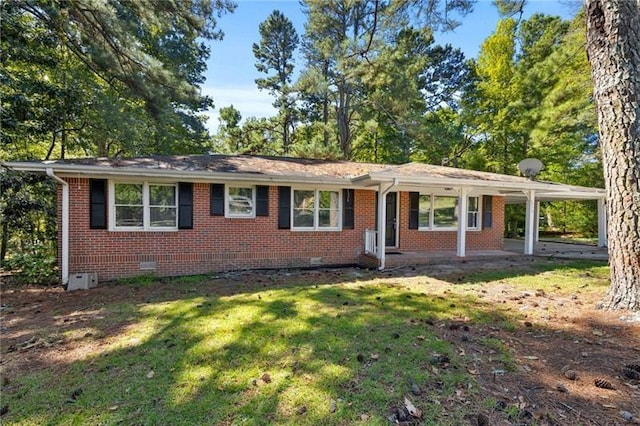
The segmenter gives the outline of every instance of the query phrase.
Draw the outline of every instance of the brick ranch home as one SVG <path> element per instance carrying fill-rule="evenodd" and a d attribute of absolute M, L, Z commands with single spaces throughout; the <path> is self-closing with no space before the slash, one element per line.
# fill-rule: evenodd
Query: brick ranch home
<path fill-rule="evenodd" d="M 527 178 L 416 163 L 393 165 L 261 156 L 194 155 L 190 156 L 159 156 L 129 159 L 86 158 L 38 162 L 7 162 L 4 166 L 17 170 L 47 174 L 58 182 L 58 233 L 60 275 L 63 284 L 68 283 L 70 274 L 97 273 L 101 281 L 152 273 L 161 276 L 174 276 L 240 269 L 300 267 L 356 264 L 384 269 L 386 254 L 390 251 L 432 252 L 453 249 L 458 257 L 465 257 L 468 250 L 503 250 L 505 203 L 526 202 L 525 254 L 532 254 L 537 234 L 540 201 L 575 199 L 598 199 L 600 244 L 605 245 L 604 190 L 531 180 Z"/>

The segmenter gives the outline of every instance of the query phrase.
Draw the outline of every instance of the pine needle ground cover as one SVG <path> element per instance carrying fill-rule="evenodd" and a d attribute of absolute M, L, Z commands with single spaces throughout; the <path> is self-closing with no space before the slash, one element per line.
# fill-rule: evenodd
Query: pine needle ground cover
<path fill-rule="evenodd" d="M 87 291 L 65 293 L 59 290 L 18 287 L 3 291 L 2 394 L 2 424 L 28 425 L 43 424 L 297 424 L 319 425 L 407 423 L 455 425 L 500 420 L 534 424 L 574 415 L 568 408 L 544 407 L 547 392 L 558 393 L 555 383 L 563 381 L 561 365 L 547 378 L 534 370 L 541 367 L 557 342 L 537 338 L 540 347 L 522 346 L 522 336 L 545 335 L 577 339 L 568 329 L 555 329 L 555 320 L 578 325 L 565 315 L 582 315 L 575 302 L 590 304 L 606 291 L 608 268 L 599 263 L 540 261 L 496 269 L 485 263 L 454 271 L 403 269 L 385 273 L 357 269 L 269 272 L 156 280 L 148 276 Z M 543 390 L 540 402 L 518 387 L 529 370 Z M 610 404 L 623 410 L 629 395 L 615 390 L 606 390 Z M 590 387 L 583 389 L 585 406 L 600 395 Z M 602 323 L 597 330 L 603 336 L 612 330 Z M 634 355 L 621 353 L 620 364 Z M 579 410 L 579 403 L 571 400 L 570 408 Z M 581 374 L 586 386 L 590 370 Z M 627 339 L 640 338 L 631 332 Z"/>

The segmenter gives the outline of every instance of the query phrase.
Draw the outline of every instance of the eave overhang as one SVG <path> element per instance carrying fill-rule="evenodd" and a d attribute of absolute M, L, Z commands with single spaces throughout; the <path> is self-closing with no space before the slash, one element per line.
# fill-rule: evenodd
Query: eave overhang
<path fill-rule="evenodd" d="M 326 176 L 272 175 L 261 173 L 221 172 L 168 169 L 159 169 L 135 167 L 112 167 L 64 164 L 54 164 L 15 162 L 7 162 L 2 164 L 13 170 L 46 174 L 46 169 L 53 169 L 58 176 L 63 177 L 116 178 L 122 179 L 131 178 L 148 178 L 160 180 L 176 180 L 198 182 L 222 182 L 220 181 L 284 184 L 309 184 L 335 186 L 335 185 L 348 187 L 352 186 L 352 179 L 348 177 L 343 178 Z"/>
<path fill-rule="evenodd" d="M 494 194 L 506 196 L 507 202 L 517 203 L 526 201 L 526 191 L 535 191 L 537 201 L 549 201 L 570 199 L 575 200 L 596 200 L 606 198 L 605 189 L 576 186 L 552 182 L 537 181 L 514 177 L 518 181 L 460 178 L 405 176 L 394 176 L 387 173 L 381 174 L 372 173 L 352 179 L 355 185 L 375 188 L 378 184 L 395 182 L 400 190 L 407 188 L 429 187 L 434 188 L 459 188 L 463 187 L 474 190 L 488 190 Z"/>
<path fill-rule="evenodd" d="M 571 200 L 591 200 L 606 199 L 605 189 L 576 186 L 557 183 L 531 180 L 514 176 L 487 174 L 477 177 L 412 176 L 405 173 L 393 173 L 397 166 L 392 166 L 380 172 L 374 172 L 357 176 L 348 176 L 342 177 L 322 175 L 276 174 L 269 174 L 265 172 L 244 172 L 197 170 L 184 170 L 173 168 L 156 168 L 120 166 L 114 167 L 74 164 L 65 164 L 44 161 L 46 162 L 4 162 L 3 166 L 20 171 L 46 174 L 48 169 L 52 169 L 58 176 L 66 178 L 75 177 L 116 179 L 145 178 L 163 181 L 218 182 L 241 182 L 280 185 L 320 185 L 377 190 L 380 184 L 394 184 L 397 190 L 412 191 L 428 188 L 436 188 L 450 190 L 464 187 L 473 191 L 504 196 L 507 203 L 517 203 L 526 202 L 526 191 L 535 191 L 537 201 Z"/>

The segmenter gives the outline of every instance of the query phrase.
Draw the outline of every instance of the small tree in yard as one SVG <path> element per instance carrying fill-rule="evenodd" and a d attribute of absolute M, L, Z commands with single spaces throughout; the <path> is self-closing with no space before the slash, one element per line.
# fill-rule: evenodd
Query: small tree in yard
<path fill-rule="evenodd" d="M 592 69 L 594 91 L 600 134 L 607 198 L 608 228 L 611 274 L 611 286 L 602 307 L 609 309 L 621 309 L 640 310 L 640 0 L 586 0 L 587 30 L 587 50 Z"/>
<path fill-rule="evenodd" d="M 50 178 L 40 175 L 20 173 L 0 167 L 0 267 L 10 270 L 17 271 L 15 275 L 20 282 L 32 284 L 48 284 L 55 282 L 56 274 L 55 268 L 56 252 L 56 185 Z"/>

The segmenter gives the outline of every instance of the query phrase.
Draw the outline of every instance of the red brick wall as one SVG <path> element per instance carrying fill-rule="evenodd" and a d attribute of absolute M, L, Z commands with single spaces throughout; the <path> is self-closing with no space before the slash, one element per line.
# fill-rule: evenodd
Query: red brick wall
<path fill-rule="evenodd" d="M 89 229 L 89 179 L 68 178 L 70 193 L 69 273 L 97 272 L 99 281 L 150 273 L 162 276 L 177 276 L 238 269 L 300 267 L 320 265 L 355 264 L 360 262 L 364 244 L 364 230 L 375 228 L 375 195 L 373 191 L 355 190 L 355 225 L 353 230 L 317 232 L 302 232 L 278 229 L 277 219 L 278 207 L 278 190 L 274 185 L 269 192 L 269 216 L 251 219 L 229 218 L 210 215 L 209 185 L 205 183 L 194 183 L 193 229 L 172 231 L 116 231 Z M 407 229 L 408 193 L 400 193 L 400 250 L 429 250 L 456 249 L 456 232 L 421 232 Z M 504 207 L 502 197 L 494 197 L 492 229 L 467 233 L 468 249 L 501 249 Z M 156 270 L 141 270 L 141 262 L 156 262 Z M 59 190 L 59 215 L 60 219 L 61 192 Z"/>
<path fill-rule="evenodd" d="M 210 215 L 209 199 L 210 193 L 208 183 L 194 183 L 194 198 L 193 229 L 164 232 L 146 231 L 124 231 L 95 230 L 89 229 L 89 200 L 88 179 L 70 178 L 70 185 L 70 273 L 97 272 L 100 281 L 122 277 L 150 273 L 164 276 L 197 274 L 215 271 L 258 268 L 303 267 L 312 265 L 312 261 L 325 265 L 358 263 L 364 244 L 364 229 L 374 227 L 374 192 L 355 190 L 356 208 L 355 229 L 342 231 L 302 232 L 278 229 L 277 219 L 278 207 L 278 191 L 276 186 L 270 188 L 269 216 L 252 219 L 228 218 Z M 156 271 L 140 271 L 140 262 L 156 262 Z"/>
<path fill-rule="evenodd" d="M 399 225 L 399 250 L 412 251 L 425 251 L 456 250 L 457 242 L 457 231 L 420 231 L 416 229 L 408 229 L 409 211 L 409 192 L 400 192 L 400 205 L 398 221 Z M 504 197 L 492 196 L 492 227 L 476 231 L 466 231 L 466 250 L 503 250 L 504 214 Z"/>

